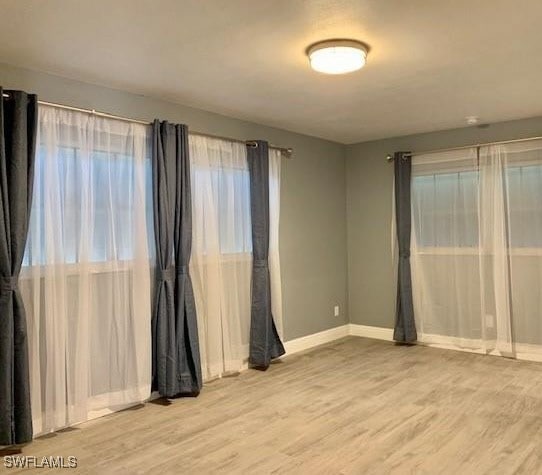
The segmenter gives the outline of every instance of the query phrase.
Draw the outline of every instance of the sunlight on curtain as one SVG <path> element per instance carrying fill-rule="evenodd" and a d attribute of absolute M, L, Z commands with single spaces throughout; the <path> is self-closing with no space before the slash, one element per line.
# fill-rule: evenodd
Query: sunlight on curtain
<path fill-rule="evenodd" d="M 539 316 L 542 309 L 542 140 L 496 145 L 457 151 L 420 155 L 413 158 L 412 200 L 413 232 L 412 241 L 413 289 L 417 327 L 420 341 L 441 345 L 527 359 L 542 359 L 542 327 Z"/>
<path fill-rule="evenodd" d="M 28 316 L 32 407 L 35 435 L 57 430 L 142 401 L 149 397 L 151 380 L 150 313 L 150 268 L 148 250 L 146 211 L 150 194 L 150 167 L 147 158 L 149 127 L 40 105 L 37 156 L 33 202 L 29 235 L 21 279 L 21 288 Z"/>
<path fill-rule="evenodd" d="M 250 186 L 246 148 L 244 144 L 194 135 L 189 138 L 192 181 L 193 241 L 190 268 L 196 301 L 202 370 L 204 381 L 246 369 L 249 354 L 251 270 L 252 266 L 252 245 L 250 207 Z M 278 254 L 278 222 L 280 211 L 280 159 L 274 152 L 270 157 L 270 217 L 271 224 L 270 261 L 273 297 L 272 303 L 278 328 L 282 328 L 282 315 L 280 285 L 280 266 Z"/>

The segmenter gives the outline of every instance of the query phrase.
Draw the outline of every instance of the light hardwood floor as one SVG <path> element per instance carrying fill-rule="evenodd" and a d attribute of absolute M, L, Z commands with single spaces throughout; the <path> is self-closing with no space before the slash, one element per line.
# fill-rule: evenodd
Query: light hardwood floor
<path fill-rule="evenodd" d="M 75 429 L 37 440 L 23 450 L 25 455 L 74 455 L 78 457 L 78 469 L 66 473 L 93 474 L 199 474 L 222 473 L 247 474 L 285 473 L 298 474 L 357 474 L 364 473 L 477 474 L 542 473 L 542 364 L 415 346 L 397 346 L 388 342 L 351 337 L 293 356 L 273 365 L 265 374 L 254 370 L 207 384 L 198 399 L 179 399 L 166 406 L 151 403 L 81 425 Z M 1 468 L 7 473 L 18 472 Z"/>

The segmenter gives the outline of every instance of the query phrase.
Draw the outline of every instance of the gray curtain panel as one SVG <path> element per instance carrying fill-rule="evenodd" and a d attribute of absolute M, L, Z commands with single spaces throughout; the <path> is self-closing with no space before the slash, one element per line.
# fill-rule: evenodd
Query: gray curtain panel
<path fill-rule="evenodd" d="M 271 310 L 271 297 L 270 276 L 268 260 L 269 248 L 269 168 L 268 143 L 264 141 L 256 141 L 257 147 L 247 145 L 247 151 L 250 180 L 250 190 L 253 252 L 251 306 L 251 320 L 249 354 L 249 362 L 252 367 L 263 370 L 267 369 L 272 359 L 283 355 L 285 351 L 276 329 Z"/>
<path fill-rule="evenodd" d="M 32 440 L 32 425 L 29 384 L 29 363 L 27 341 L 27 332 L 25 311 L 18 283 L 27 237 L 32 196 L 37 126 L 37 96 L 18 91 L 5 91 L 0 88 L 0 284 L 0 445 L 8 445 L 24 443 Z M 9 98 L 3 98 L 4 93 L 8 94 Z"/>
<path fill-rule="evenodd" d="M 410 256 L 411 226 L 411 157 L 405 152 L 397 152 L 394 156 L 395 188 L 395 204 L 397 237 L 399 252 L 397 293 L 396 316 L 394 334 L 394 340 L 400 342 L 412 342 L 417 340 L 417 334 L 415 326 L 412 291 Z"/>
<path fill-rule="evenodd" d="M 165 397 L 198 394 L 202 386 L 201 364 L 199 350 L 196 308 L 189 268 L 192 234 L 190 171 L 188 140 L 188 130 L 186 126 L 155 120 L 153 124 L 152 153 L 154 225 L 156 248 L 156 261 L 155 286 L 152 321 L 153 363 L 153 388 Z"/>

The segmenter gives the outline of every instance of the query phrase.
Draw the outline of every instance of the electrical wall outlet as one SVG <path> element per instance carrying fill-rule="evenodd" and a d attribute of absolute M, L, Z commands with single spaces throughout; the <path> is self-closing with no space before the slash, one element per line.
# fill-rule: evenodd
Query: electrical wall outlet
<path fill-rule="evenodd" d="M 336 305 L 334 308 L 334 316 L 337 317 L 341 314 L 340 313 L 339 305 Z"/>

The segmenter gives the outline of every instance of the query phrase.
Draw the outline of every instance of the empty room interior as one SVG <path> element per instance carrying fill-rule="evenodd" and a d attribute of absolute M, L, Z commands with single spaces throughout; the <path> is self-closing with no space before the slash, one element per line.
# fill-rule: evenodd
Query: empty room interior
<path fill-rule="evenodd" d="M 0 469 L 1 473 L 162 474 L 542 474 L 542 11 L 539 0 L 0 0 Z"/>

